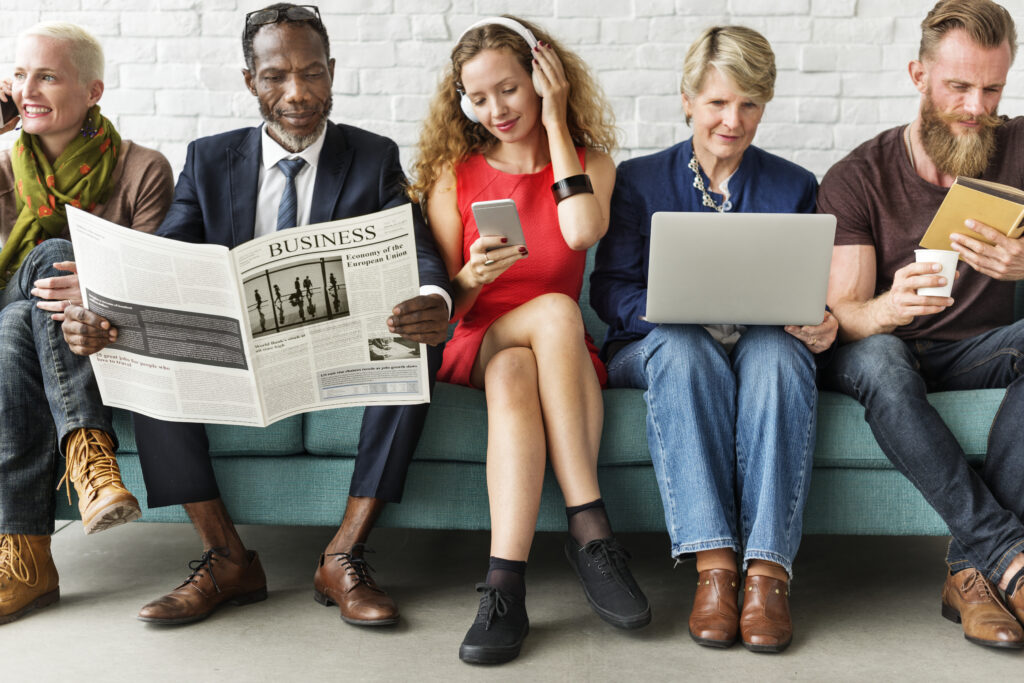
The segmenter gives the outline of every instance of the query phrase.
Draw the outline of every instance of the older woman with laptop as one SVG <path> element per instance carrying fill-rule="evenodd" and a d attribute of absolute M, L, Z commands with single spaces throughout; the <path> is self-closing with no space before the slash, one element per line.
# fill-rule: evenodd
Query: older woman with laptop
<path fill-rule="evenodd" d="M 792 629 L 788 600 L 793 561 L 799 544 L 816 434 L 815 356 L 833 345 L 837 321 L 825 310 L 818 325 L 654 324 L 646 320 L 652 215 L 657 212 L 813 213 L 817 180 L 809 171 L 751 145 L 766 104 L 772 98 L 776 71 L 773 52 L 763 35 L 743 26 L 708 28 L 689 49 L 683 67 L 682 102 L 693 137 L 661 152 L 621 163 L 613 195 L 609 231 L 600 244 L 592 281 L 591 305 L 610 326 L 603 351 L 611 385 L 646 389 L 648 442 L 663 501 L 674 558 L 697 557 L 698 585 L 689 622 L 690 635 L 702 646 L 729 647 L 740 636 L 745 647 L 756 652 L 781 652 L 791 643 Z M 679 292 L 679 296 L 704 296 L 699 292 Z"/>

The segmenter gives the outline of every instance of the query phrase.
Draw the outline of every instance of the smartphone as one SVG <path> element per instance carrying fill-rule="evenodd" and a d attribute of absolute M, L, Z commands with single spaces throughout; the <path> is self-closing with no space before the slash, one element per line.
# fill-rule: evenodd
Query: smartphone
<path fill-rule="evenodd" d="M 471 206 L 477 226 L 480 235 L 499 235 L 506 238 L 508 246 L 517 245 L 525 245 L 525 239 L 515 202 L 511 199 L 502 199 L 500 200 L 474 202 Z"/>
<path fill-rule="evenodd" d="M 18 117 L 19 113 L 17 107 L 9 95 L 7 102 L 0 102 L 0 128 L 2 126 L 14 118 Z"/>

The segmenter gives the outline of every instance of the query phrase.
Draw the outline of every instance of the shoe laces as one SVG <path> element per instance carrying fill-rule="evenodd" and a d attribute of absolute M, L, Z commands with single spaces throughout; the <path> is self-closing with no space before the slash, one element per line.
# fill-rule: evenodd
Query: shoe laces
<path fill-rule="evenodd" d="M 612 579 L 624 589 L 632 598 L 636 598 L 627 578 L 630 574 L 626 563 L 631 557 L 630 553 L 619 543 L 614 538 L 603 538 L 593 540 L 585 544 L 580 550 L 588 555 L 603 575 Z"/>
<path fill-rule="evenodd" d="M 73 482 L 81 495 L 87 492 L 94 497 L 99 489 L 105 486 L 113 486 L 126 492 L 121 481 L 119 467 L 108 435 L 101 430 L 83 428 L 75 430 L 68 438 L 66 449 L 66 465 L 64 475 L 56 488 L 66 487 L 68 502 L 71 503 L 71 485 Z"/>
<path fill-rule="evenodd" d="M 198 579 L 202 578 L 205 571 L 208 574 L 216 592 L 220 594 L 220 589 L 213 570 L 213 565 L 223 554 L 211 548 L 203 553 L 200 559 L 189 561 L 188 566 L 192 572 L 186 580 L 180 585 L 184 586 L 191 583 L 198 583 Z"/>
<path fill-rule="evenodd" d="M 974 570 L 965 577 L 961 585 L 961 592 L 966 593 L 976 587 L 981 598 L 992 601 L 1001 606 L 1002 602 L 998 596 L 993 590 L 992 584 L 985 578 L 981 572 Z"/>
<path fill-rule="evenodd" d="M 325 557 L 336 557 L 338 562 L 345 568 L 347 575 L 353 579 L 354 583 L 350 591 L 362 583 L 372 590 L 382 593 L 386 592 L 377 586 L 370 573 L 376 570 L 365 559 L 361 554 L 366 553 L 373 553 L 374 551 L 361 542 L 353 545 L 349 552 L 331 553 L 325 553 Z M 358 555 L 353 552 L 359 551 Z"/>
<path fill-rule="evenodd" d="M 478 583 L 475 587 L 476 591 L 483 594 L 480 601 L 477 618 L 479 620 L 483 617 L 485 630 L 489 630 L 496 616 L 503 617 L 508 613 L 509 605 L 508 599 L 505 592 L 498 588 L 486 583 Z"/>
<path fill-rule="evenodd" d="M 20 582 L 31 588 L 38 584 L 40 576 L 38 569 L 38 563 L 35 557 L 30 544 L 24 541 L 19 535 L 9 534 L 0 534 L 0 575 Z M 26 551 L 32 566 L 30 570 L 29 563 L 21 554 Z M 30 578 L 34 575 L 34 579 Z"/>

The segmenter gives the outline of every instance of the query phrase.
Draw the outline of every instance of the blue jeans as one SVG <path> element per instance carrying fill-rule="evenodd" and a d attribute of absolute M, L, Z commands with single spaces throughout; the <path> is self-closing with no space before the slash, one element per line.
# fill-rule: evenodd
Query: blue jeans
<path fill-rule="evenodd" d="M 893 465 L 911 481 L 946 523 L 953 537 L 946 559 L 952 572 L 973 566 L 997 582 L 1017 553 L 1024 551 L 1024 447 L 1020 422 L 1024 414 L 1024 320 L 962 341 L 942 342 L 917 340 L 905 342 L 890 334 L 879 334 L 839 348 L 826 372 L 826 381 L 855 398 L 865 406 L 866 418 L 880 446 Z M 928 391 L 1007 387 L 1007 391 L 991 427 L 985 463 L 980 473 L 971 468 L 958 442 L 926 397 Z"/>
<path fill-rule="evenodd" d="M 52 268 L 54 262 L 74 259 L 71 244 L 67 240 L 52 239 L 43 242 L 32 250 L 0 296 L 0 474 L 0 534 L 50 534 L 54 529 L 55 485 L 60 472 L 58 448 L 70 432 L 82 427 L 100 429 L 113 436 L 109 409 L 103 407 L 88 358 L 74 355 L 63 339 L 60 324 L 51 320 L 49 312 L 38 309 L 29 292 L 35 279 L 67 274 Z"/>
<path fill-rule="evenodd" d="M 816 408 L 815 361 L 804 345 L 779 327 L 751 326 L 729 353 L 700 325 L 661 325 L 642 339 L 624 346 L 608 363 L 609 385 L 645 389 L 648 444 L 660 490 L 674 557 L 684 557 L 703 550 L 730 548 L 742 555 L 744 570 L 751 559 L 767 560 L 783 566 L 790 575 L 802 532 L 802 517 L 809 486 L 816 433 Z"/>

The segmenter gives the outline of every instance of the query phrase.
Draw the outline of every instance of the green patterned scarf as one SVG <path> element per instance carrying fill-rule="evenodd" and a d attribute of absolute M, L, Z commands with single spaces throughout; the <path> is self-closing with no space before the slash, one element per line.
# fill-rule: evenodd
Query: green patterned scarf
<path fill-rule="evenodd" d="M 112 189 L 111 179 L 121 145 L 120 136 L 109 120 L 102 116 L 97 104 L 87 112 L 81 133 L 73 139 L 51 167 L 38 137 L 23 131 L 13 147 L 11 156 L 16 188 L 16 205 L 19 212 L 12 231 L 0 253 L 0 289 L 4 288 L 30 251 L 43 240 L 63 235 L 67 227 L 65 204 L 90 211 L 108 200 Z"/>

